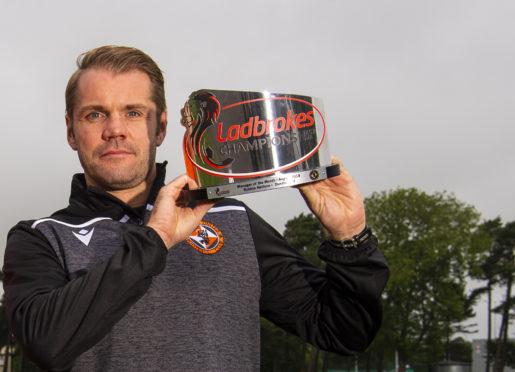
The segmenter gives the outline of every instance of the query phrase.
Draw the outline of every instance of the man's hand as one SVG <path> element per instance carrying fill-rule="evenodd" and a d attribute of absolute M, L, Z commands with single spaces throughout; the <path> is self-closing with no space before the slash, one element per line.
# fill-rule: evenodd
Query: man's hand
<path fill-rule="evenodd" d="M 153 210 L 147 225 L 155 230 L 162 239 L 168 250 L 174 245 L 186 239 L 196 228 L 205 214 L 214 204 L 214 202 L 208 201 L 199 202 L 193 209 L 179 200 L 181 192 L 186 185 L 192 190 L 198 187 L 194 180 L 186 175 L 181 175 L 168 184 L 161 188 L 155 202 Z"/>
<path fill-rule="evenodd" d="M 360 192 L 349 173 L 344 169 L 340 161 L 336 158 L 332 157 L 333 164 L 339 164 L 341 174 L 337 176 L 320 181 L 304 185 L 298 187 L 310 210 L 315 214 L 322 224 L 328 230 L 331 239 L 338 240 L 349 239 L 358 234 L 366 227 L 365 211 L 364 206 Z"/>

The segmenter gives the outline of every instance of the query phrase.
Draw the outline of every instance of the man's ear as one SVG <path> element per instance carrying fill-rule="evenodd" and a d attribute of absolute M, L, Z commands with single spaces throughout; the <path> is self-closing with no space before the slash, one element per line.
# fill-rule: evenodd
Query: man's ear
<path fill-rule="evenodd" d="M 67 133 L 67 139 L 69 144 L 72 149 L 76 151 L 77 150 L 77 146 L 75 137 L 73 131 L 72 120 L 67 114 L 65 117 L 66 121 Z"/>
<path fill-rule="evenodd" d="M 167 124 L 167 112 L 165 109 L 161 114 L 160 121 L 159 119 L 158 126 L 157 140 L 156 142 L 157 146 L 160 146 L 164 140 L 165 136 L 166 136 Z"/>

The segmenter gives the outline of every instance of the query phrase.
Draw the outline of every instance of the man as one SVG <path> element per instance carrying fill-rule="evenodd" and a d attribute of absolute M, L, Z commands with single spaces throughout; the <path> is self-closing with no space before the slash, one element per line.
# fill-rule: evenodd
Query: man
<path fill-rule="evenodd" d="M 47 218 L 21 222 L 9 232 L 4 264 L 6 307 L 12 331 L 25 353 L 43 368 L 54 370 L 102 371 L 259 371 L 259 317 L 263 316 L 321 348 L 351 354 L 365 349 L 379 328 L 381 317 L 380 296 L 388 276 L 387 264 L 377 247 L 377 241 L 366 227 L 363 204 L 358 190 L 349 174 L 343 170 L 340 176 L 300 187 L 303 197 L 328 231 L 331 238 L 320 247 L 320 255 L 328 263 L 325 271 L 316 268 L 287 246 L 283 238 L 245 205 L 235 200 L 184 205 L 179 202 L 180 192 L 185 186 L 196 188 L 196 183 L 184 174 L 165 186 L 165 164 L 155 164 L 156 147 L 162 143 L 166 135 L 167 117 L 162 74 L 152 59 L 137 49 L 108 46 L 89 51 L 79 58 L 77 72 L 71 77 L 66 90 L 66 122 L 68 143 L 78 155 L 85 174 L 74 175 L 69 206 Z M 201 226 L 209 227 L 218 241 L 216 253 L 194 249 L 192 234 Z"/>

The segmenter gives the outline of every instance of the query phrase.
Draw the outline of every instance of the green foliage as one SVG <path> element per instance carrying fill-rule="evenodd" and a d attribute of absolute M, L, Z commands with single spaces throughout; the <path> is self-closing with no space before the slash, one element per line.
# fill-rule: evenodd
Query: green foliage
<path fill-rule="evenodd" d="M 448 346 L 446 359 L 451 361 L 460 362 L 471 363 L 472 361 L 473 348 L 472 343 L 467 341 L 460 337 L 450 342 Z"/>
<path fill-rule="evenodd" d="M 306 346 L 299 338 L 283 330 L 267 320 L 262 318 L 261 321 L 261 372 L 268 372 L 280 371 L 289 372 L 298 372 L 305 366 L 305 360 Z"/>
<path fill-rule="evenodd" d="M 500 218 L 484 222 L 480 227 L 477 235 L 482 235 L 483 244 L 486 248 L 480 251 L 481 258 L 470 273 L 476 278 L 487 282 L 484 286 L 475 289 L 470 296 L 471 302 L 475 302 L 478 298 L 484 294 L 488 294 L 489 300 L 494 287 L 504 287 L 505 298 L 498 307 L 492 309 L 490 301 L 488 303 L 488 318 L 491 319 L 491 313 L 499 313 L 502 317 L 501 325 L 497 341 L 493 344 L 490 340 L 490 330 L 488 336 L 490 352 L 488 354 L 487 363 L 493 360 L 494 370 L 501 370 L 506 363 L 509 363 L 511 345 L 508 341 L 508 330 L 510 323 L 510 313 L 515 307 L 515 300 L 511 294 L 514 279 L 515 269 L 514 248 L 515 250 L 515 222 L 508 223 L 503 226 L 502 222 Z M 494 346 L 495 352 L 491 351 Z"/>
<path fill-rule="evenodd" d="M 498 310 L 502 315 L 501 325 L 499 331 L 499 336 L 497 340 L 496 350 L 493 367 L 493 372 L 498 372 L 503 370 L 505 365 L 511 363 L 512 355 L 512 346 L 508 339 L 511 314 L 510 313 L 515 307 L 515 302 L 512 296 L 512 288 L 515 277 L 515 221 L 514 221 L 495 231 L 494 242 L 492 246 L 492 255 L 497 258 L 496 266 L 493 271 L 493 275 L 504 289 L 505 294 L 503 302 Z"/>
<path fill-rule="evenodd" d="M 492 250 L 497 260 L 495 274 L 501 283 L 506 284 L 513 281 L 515 270 L 514 250 L 515 248 L 515 221 L 508 223 L 494 232 L 494 242 Z"/>
<path fill-rule="evenodd" d="M 487 220 L 480 225 L 473 239 L 473 245 L 478 255 L 478 260 L 471 266 L 470 273 L 471 277 L 476 279 L 488 281 L 492 286 L 498 282 L 497 272 L 497 264 L 499 251 L 494 243 L 495 239 L 502 227 L 502 223 L 499 217 L 492 220 Z"/>
<path fill-rule="evenodd" d="M 365 200 L 367 215 L 367 221 L 379 239 L 381 249 L 389 262 L 391 274 L 385 294 L 383 327 L 372 348 L 377 352 L 398 350 L 401 365 L 433 363 L 443 359 L 453 331 L 453 324 L 461 322 L 468 316 L 472 315 L 465 291 L 465 278 L 470 268 L 479 256 L 479 249 L 473 245 L 479 217 L 475 209 L 446 193 L 437 193 L 430 195 L 414 188 L 375 193 Z"/>

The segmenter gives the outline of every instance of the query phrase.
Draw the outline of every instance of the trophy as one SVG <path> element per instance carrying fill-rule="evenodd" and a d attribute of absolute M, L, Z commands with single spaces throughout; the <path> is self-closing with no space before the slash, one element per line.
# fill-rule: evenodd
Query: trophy
<path fill-rule="evenodd" d="M 335 176 L 340 173 L 338 164 L 332 166 L 326 136 L 326 125 L 321 109 L 321 102 L 311 97 L 299 95 L 262 92 L 247 92 L 203 89 L 192 93 L 181 111 L 181 123 L 186 129 L 183 141 L 184 159 L 188 175 L 198 183 L 199 189 L 186 191 L 190 200 L 212 199 L 305 184 Z"/>

